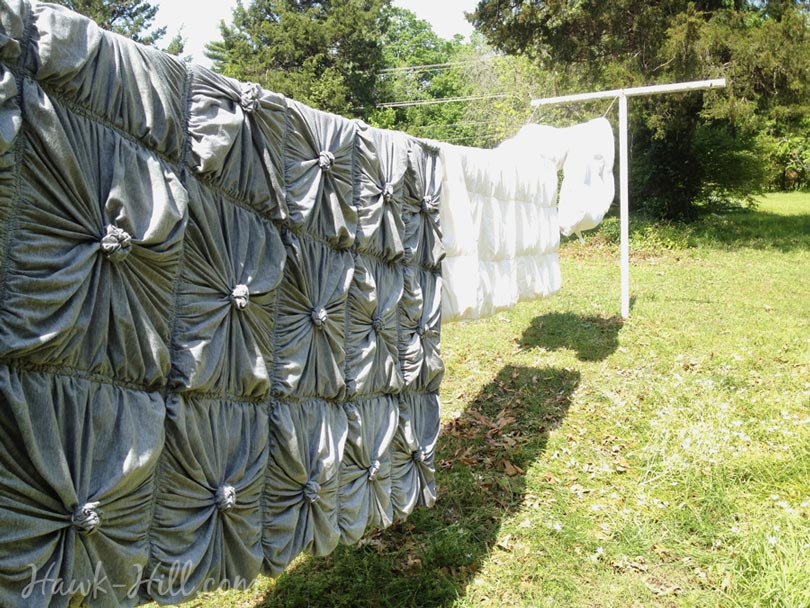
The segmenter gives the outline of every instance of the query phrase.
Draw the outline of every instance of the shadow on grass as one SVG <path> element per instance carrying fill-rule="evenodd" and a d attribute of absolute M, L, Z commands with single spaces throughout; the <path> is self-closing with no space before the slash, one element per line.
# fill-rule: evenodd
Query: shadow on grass
<path fill-rule="evenodd" d="M 577 358 L 581 361 L 602 361 L 615 351 L 619 346 L 618 335 L 624 321 L 618 316 L 607 317 L 593 316 L 584 316 L 571 313 L 551 313 L 534 318 L 519 341 L 520 346 L 524 348 L 540 347 L 550 351 L 566 348 L 576 351 Z"/>
<path fill-rule="evenodd" d="M 757 248 L 789 252 L 801 249 L 810 249 L 810 214 L 784 215 L 754 210 L 743 210 L 737 212 L 703 218 L 695 227 L 694 238 L 699 244 L 709 246 L 715 245 L 730 249 L 745 248 Z"/>
<path fill-rule="evenodd" d="M 439 494 L 436 506 L 431 509 L 417 509 L 407 520 L 368 537 L 357 547 L 341 547 L 327 558 L 305 560 L 278 579 L 273 590 L 263 598 L 262 606 L 275 608 L 283 606 L 374 607 L 447 606 L 466 593 L 466 589 L 484 564 L 497 539 L 502 521 L 522 508 L 525 491 L 525 471 L 544 456 L 550 431 L 559 426 L 567 414 L 571 397 L 580 382 L 579 372 L 550 368 L 532 368 L 507 366 L 477 396 L 460 416 L 444 425 L 436 457 Z"/>

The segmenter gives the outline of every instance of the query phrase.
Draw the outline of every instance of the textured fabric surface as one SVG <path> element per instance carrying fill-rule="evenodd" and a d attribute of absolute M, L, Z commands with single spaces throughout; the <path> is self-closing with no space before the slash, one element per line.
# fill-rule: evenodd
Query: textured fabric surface
<path fill-rule="evenodd" d="M 437 150 L 423 142 L 314 110 L 252 84 L 235 82 L 117 36 L 60 7 L 17 0 L 0 2 L 0 606 L 132 606 L 152 599 L 175 604 L 218 586 L 245 586 L 260 572 L 277 575 L 301 552 L 322 555 L 435 501 L 434 454 L 439 425 L 442 232 L 438 221 L 442 168 Z"/>
<path fill-rule="evenodd" d="M 518 302 L 552 295 L 562 287 L 558 255 L 560 232 L 566 236 L 598 226 L 614 199 L 613 163 L 614 141 L 612 129 L 607 119 L 601 118 L 567 128 L 558 128 L 535 124 L 525 125 L 516 136 L 489 150 L 444 144 L 440 146 L 444 171 L 440 211 L 446 257 L 443 262 L 444 290 L 441 313 L 445 322 L 458 319 L 477 319 L 511 307 Z M 558 171 L 563 173 L 562 184 L 558 183 Z"/>
<path fill-rule="evenodd" d="M 556 138 L 537 137 L 531 149 L 506 143 L 492 150 L 442 145 L 442 159 L 446 167 L 443 187 L 442 222 L 447 252 L 443 268 L 446 284 L 442 307 L 443 320 L 482 318 L 513 306 L 519 301 L 549 296 L 559 290 L 561 283 L 558 255 L 559 233 L 557 218 L 557 173 L 558 163 Z"/>

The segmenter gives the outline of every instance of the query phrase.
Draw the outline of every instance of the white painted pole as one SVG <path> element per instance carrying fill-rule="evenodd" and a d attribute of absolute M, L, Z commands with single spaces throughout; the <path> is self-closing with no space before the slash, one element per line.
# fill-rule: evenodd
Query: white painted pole
<path fill-rule="evenodd" d="M 619 138 L 620 202 L 620 225 L 621 241 L 620 246 L 621 262 L 621 312 L 623 319 L 628 319 L 630 314 L 629 224 L 629 208 L 628 133 L 628 104 L 626 95 L 619 94 Z"/>
<path fill-rule="evenodd" d="M 622 95 L 629 97 L 643 95 L 660 94 L 726 87 L 726 79 L 718 79 L 706 80 L 667 84 L 646 86 L 570 95 L 532 100 L 531 104 L 533 107 L 611 98 L 616 98 Z"/>

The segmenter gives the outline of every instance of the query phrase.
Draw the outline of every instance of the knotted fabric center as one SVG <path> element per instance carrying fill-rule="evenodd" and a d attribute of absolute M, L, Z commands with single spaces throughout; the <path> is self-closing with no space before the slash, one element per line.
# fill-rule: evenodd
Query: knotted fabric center
<path fill-rule="evenodd" d="M 424 324 L 420 324 L 416 329 L 416 333 L 421 337 L 424 337 L 427 332 L 427 328 Z"/>
<path fill-rule="evenodd" d="M 249 301 L 249 290 L 247 286 L 242 284 L 238 284 L 233 289 L 230 298 L 234 306 L 241 310 L 245 309 L 248 305 Z"/>
<path fill-rule="evenodd" d="M 234 487 L 226 484 L 218 488 L 216 495 L 216 505 L 219 511 L 223 512 L 227 512 L 233 509 L 236 504 L 236 491 Z"/>
<path fill-rule="evenodd" d="M 242 84 L 241 91 L 240 105 L 246 113 L 251 113 L 258 109 L 259 105 L 259 99 L 262 88 L 256 83 L 249 82 Z"/>
<path fill-rule="evenodd" d="M 378 315 L 373 317 L 372 322 L 372 326 L 375 332 L 378 332 L 384 328 L 384 323 L 382 318 Z"/>
<path fill-rule="evenodd" d="M 124 259 L 130 253 L 131 239 L 131 235 L 125 231 L 113 225 L 106 226 L 106 234 L 101 241 L 101 249 L 109 260 L 113 262 L 118 262 Z"/>
<path fill-rule="evenodd" d="M 393 201 L 394 195 L 394 191 L 393 186 L 390 182 L 386 182 L 383 188 L 382 195 L 383 193 L 383 199 L 385 203 L 389 204 Z"/>
<path fill-rule="evenodd" d="M 78 507 L 72 516 L 71 522 L 73 526 L 79 533 L 87 535 L 91 534 L 101 525 L 101 518 L 97 511 L 99 504 L 97 501 L 92 503 L 86 503 L 85 505 Z"/>
<path fill-rule="evenodd" d="M 381 467 L 381 464 L 379 460 L 375 460 L 369 468 L 368 471 L 368 481 L 375 481 Z"/>
<path fill-rule="evenodd" d="M 305 485 L 303 491 L 304 495 L 309 502 L 313 504 L 319 500 L 319 493 L 321 489 L 320 485 L 314 480 L 309 480 Z"/>
<path fill-rule="evenodd" d="M 327 311 L 322 307 L 312 310 L 311 317 L 313 323 L 318 329 L 322 329 L 328 317 Z"/>
<path fill-rule="evenodd" d="M 420 204 L 420 209 L 421 213 L 426 214 L 432 210 L 432 197 L 424 196 Z"/>
<path fill-rule="evenodd" d="M 319 166 L 322 171 L 327 172 L 331 171 L 335 161 L 335 155 L 330 151 L 321 151 L 319 155 Z"/>
<path fill-rule="evenodd" d="M 414 462 L 421 463 L 425 461 L 427 456 L 424 448 L 420 447 L 412 453 L 412 459 Z"/>

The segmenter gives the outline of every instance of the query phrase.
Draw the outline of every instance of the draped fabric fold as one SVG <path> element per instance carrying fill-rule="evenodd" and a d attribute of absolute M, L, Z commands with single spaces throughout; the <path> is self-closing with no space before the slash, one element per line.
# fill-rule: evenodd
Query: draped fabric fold
<path fill-rule="evenodd" d="M 16 233 L 10 240 L 5 300 L 2 304 L 4 316 L 0 332 L 0 353 L 9 358 L 64 366 L 154 388 L 163 384 L 170 364 L 169 341 L 173 286 L 177 276 L 187 216 L 187 194 L 176 174 L 164 162 L 94 122 L 74 114 L 52 100 L 32 81 L 24 82 L 24 111 L 28 121 L 26 154 L 20 169 L 25 187 L 17 204 Z"/>
<path fill-rule="evenodd" d="M 352 164 L 356 124 L 343 118 L 314 110 L 302 104 L 290 101 L 288 116 L 288 134 L 285 151 L 287 184 L 287 202 L 290 214 L 290 223 L 297 228 L 302 228 L 336 248 L 349 248 L 354 242 L 357 226 L 357 212 L 353 200 L 353 177 Z"/>
<path fill-rule="evenodd" d="M 340 510 L 339 522 L 342 542 L 348 545 L 359 541 L 367 529 L 382 529 L 392 525 L 394 516 L 391 498 L 391 457 L 390 446 L 397 429 L 398 419 L 397 401 L 389 395 L 345 404 L 349 432 L 341 471 Z"/>
<path fill-rule="evenodd" d="M 400 400 L 399 409 L 399 426 L 393 442 L 392 457 L 392 491 L 391 498 L 394 512 L 397 517 L 403 518 L 410 514 L 416 506 L 434 506 L 436 498 L 435 471 L 435 451 L 440 425 L 439 406 L 437 396 L 430 394 L 412 394 Z"/>
<path fill-rule="evenodd" d="M 343 410 L 322 401 L 313 400 L 292 405 L 277 402 L 270 411 L 270 465 L 267 470 L 264 504 L 264 522 L 263 543 L 266 567 L 270 574 L 277 575 L 303 550 L 320 556 L 328 554 L 337 546 L 340 536 L 338 521 L 339 470 L 347 435 L 347 419 Z"/>
<path fill-rule="evenodd" d="M 605 118 L 599 118 L 567 129 L 566 137 L 569 150 L 565 161 L 563 181 L 561 187 L 559 205 L 559 218 L 560 232 L 567 237 L 594 228 L 600 224 L 615 198 L 615 187 L 613 171 L 614 155 L 614 137 L 611 125 Z"/>
<path fill-rule="evenodd" d="M 286 127 L 286 100 L 283 96 L 266 91 L 254 84 L 243 84 L 194 65 L 192 69 L 191 96 L 188 131 L 191 144 L 191 153 L 187 162 L 194 172 L 235 199 L 248 201 L 251 207 L 270 219 L 283 222 L 287 217 L 282 156 Z"/>
<path fill-rule="evenodd" d="M 288 234 L 287 260 L 284 281 L 279 295 L 276 323 L 276 339 L 275 384 L 279 393 L 303 398 L 319 396 L 328 399 L 341 399 L 345 392 L 344 355 L 346 301 L 354 270 L 352 255 L 347 252 L 330 251 L 326 245 L 313 239 Z"/>
<path fill-rule="evenodd" d="M 14 73 L 0 63 L 0 247 L 5 243 L 5 230 L 15 197 L 17 184 L 14 166 L 16 161 L 15 144 L 18 140 L 18 134 L 22 124 L 22 115 L 18 98 L 18 87 Z M 7 58 L 12 63 L 19 57 L 19 46 L 13 39 L 7 38 L 0 40 L 0 57 Z"/>
<path fill-rule="evenodd" d="M 272 223 L 230 203 L 221 194 L 208 192 L 192 181 L 189 185 L 190 213 L 183 275 L 178 290 L 178 313 L 175 333 L 172 383 L 175 388 L 210 393 L 217 392 L 254 398 L 266 397 L 270 390 L 276 290 L 282 279 L 286 255 L 278 230 Z"/>
<path fill-rule="evenodd" d="M 404 193 L 404 180 L 408 159 L 408 148 L 405 134 L 379 130 L 363 125 L 358 128 L 356 140 L 356 156 L 359 176 L 357 246 L 359 252 L 377 256 L 389 263 L 399 261 L 404 254 L 402 208 Z"/>

